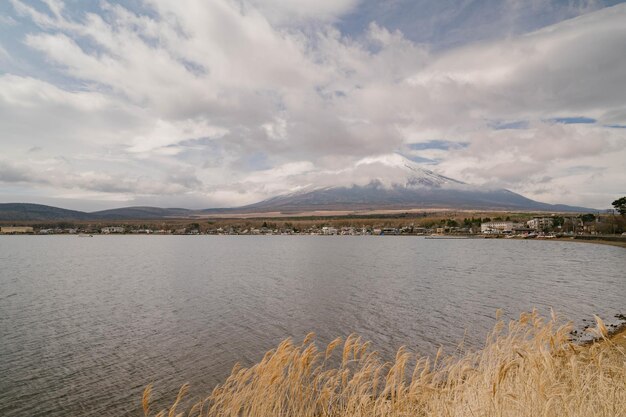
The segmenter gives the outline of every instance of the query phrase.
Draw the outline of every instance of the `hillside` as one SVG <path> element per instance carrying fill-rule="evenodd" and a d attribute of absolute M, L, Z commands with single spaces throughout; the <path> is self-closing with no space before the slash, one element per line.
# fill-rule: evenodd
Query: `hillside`
<path fill-rule="evenodd" d="M 39 221 L 88 220 L 92 218 L 91 214 L 79 211 L 69 210 L 51 206 L 37 204 L 21 203 L 4 203 L 0 205 L 0 220 L 7 221 Z"/>
<path fill-rule="evenodd" d="M 185 218 L 193 215 L 194 211 L 182 208 L 169 208 L 147 207 L 141 206 L 139 207 L 129 207 L 106 210 L 89 213 L 95 218 L 101 219 L 122 220 L 126 219 L 141 220 L 159 219 L 170 218 Z"/>

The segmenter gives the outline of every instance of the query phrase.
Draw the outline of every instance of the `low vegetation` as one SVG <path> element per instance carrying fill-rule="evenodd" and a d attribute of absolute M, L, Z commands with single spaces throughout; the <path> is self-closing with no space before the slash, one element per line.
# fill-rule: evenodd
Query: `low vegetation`
<path fill-rule="evenodd" d="M 570 325 L 560 326 L 554 316 L 549 321 L 533 312 L 521 315 L 520 319 L 507 324 L 499 320 L 482 350 L 445 356 L 441 351 L 433 358 L 414 356 L 401 347 L 392 363 L 383 362 L 367 343 L 355 336 L 333 341 L 323 350 L 317 349 L 311 334 L 300 345 L 286 339 L 275 349 L 268 352 L 260 362 L 249 368 L 235 367 L 226 381 L 215 388 L 209 396 L 184 412 L 180 408 L 188 387 L 183 385 L 171 408 L 151 413 L 151 385 L 144 392 L 143 405 L 145 416 L 291 416 L 295 417 L 316 416 L 447 416 L 461 417 L 500 416 L 505 417 L 626 416 L 626 355 L 623 348 L 606 339 L 607 329 L 599 318 L 595 332 L 604 342 L 583 346 L 572 343 L 569 337 Z"/>

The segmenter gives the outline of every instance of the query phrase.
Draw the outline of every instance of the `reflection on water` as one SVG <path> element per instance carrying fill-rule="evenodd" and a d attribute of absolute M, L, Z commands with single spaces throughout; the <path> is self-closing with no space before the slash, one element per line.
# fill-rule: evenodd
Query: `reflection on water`
<path fill-rule="evenodd" d="M 626 257 L 623 249 L 606 246 L 559 242 L 503 240 L 427 240 L 416 237 L 224 236 L 102 236 L 87 240 L 69 236 L 0 236 L 0 416 L 73 415 L 137 415 L 142 388 L 152 381 L 162 395 L 171 398 L 183 382 L 192 382 L 192 395 L 205 394 L 228 374 L 235 361 L 250 365 L 285 337 L 300 338 L 314 330 L 322 343 L 355 332 L 374 343 L 374 347 L 388 355 L 403 344 L 423 353 L 432 353 L 440 344 L 452 348 L 463 338 L 468 345 L 479 346 L 494 322 L 495 309 L 502 308 L 512 317 L 535 306 L 545 311 L 551 306 L 578 324 L 596 314 L 609 319 L 624 309 Z"/>

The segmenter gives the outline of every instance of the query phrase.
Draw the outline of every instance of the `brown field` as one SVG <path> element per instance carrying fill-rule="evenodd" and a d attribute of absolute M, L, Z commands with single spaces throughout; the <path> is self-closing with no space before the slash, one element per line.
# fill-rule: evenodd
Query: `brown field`
<path fill-rule="evenodd" d="M 411 210 L 380 210 L 347 212 L 349 211 L 327 211 L 292 213 L 283 213 L 279 212 L 269 213 L 219 214 L 190 218 L 143 219 L 129 220 L 81 220 L 27 221 L 4 221 L 0 218 L 0 225 L 19 225 L 39 227 L 66 227 L 70 226 L 99 228 L 107 226 L 120 225 L 136 227 L 169 228 L 173 229 L 195 224 L 199 225 L 201 230 L 213 227 L 235 226 L 240 227 L 259 227 L 264 223 L 270 224 L 277 227 L 284 227 L 288 225 L 301 228 L 324 225 L 331 226 L 362 226 L 367 225 L 380 227 L 427 226 L 432 226 L 448 220 L 454 220 L 461 224 L 464 219 L 499 218 L 503 219 L 508 218 L 515 221 L 523 221 L 531 219 L 535 216 L 545 216 L 547 213 L 529 212 L 523 212 L 429 209 L 415 209 Z"/>
<path fill-rule="evenodd" d="M 188 386 L 183 386 L 170 408 L 160 411 L 151 409 L 152 386 L 145 389 L 142 405 L 146 416 L 222 416 L 363 417 L 367 416 L 500 417 L 622 417 L 626 416 L 626 352 L 620 340 L 608 338 L 606 327 L 598 317 L 594 333 L 603 341 L 583 346 L 572 343 L 569 338 L 570 325 L 559 325 L 556 317 L 546 320 L 534 312 L 521 315 L 519 319 L 510 323 L 498 322 L 482 350 L 447 354 L 440 352 L 433 358 L 415 356 L 402 347 L 392 362 L 383 362 L 368 343 L 355 336 L 350 336 L 344 341 L 337 339 L 320 351 L 310 335 L 299 345 L 288 339 L 266 354 L 260 362 L 249 368 L 235 366 L 230 376 L 204 399 L 183 411 Z"/>
<path fill-rule="evenodd" d="M 442 208 L 415 208 L 413 209 L 393 209 L 349 210 L 322 210 L 294 212 L 262 212 L 215 214 L 198 216 L 198 218 L 268 218 L 272 219 L 281 218 L 323 217 L 352 216 L 356 217 L 363 216 L 392 215 L 443 213 L 460 213 L 458 212 L 473 213 L 477 211 L 473 210 L 458 210 Z M 498 211 L 493 213 L 507 213 Z"/>

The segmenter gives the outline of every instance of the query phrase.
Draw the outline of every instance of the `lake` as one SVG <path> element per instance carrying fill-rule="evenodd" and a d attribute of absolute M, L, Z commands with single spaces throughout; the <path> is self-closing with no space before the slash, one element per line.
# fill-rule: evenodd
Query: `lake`
<path fill-rule="evenodd" d="M 495 310 L 501 307 L 509 318 L 536 307 L 548 315 L 550 306 L 580 327 L 596 313 L 611 323 L 615 314 L 625 313 L 626 281 L 626 252 L 621 248 L 583 243 L 500 239 L 427 240 L 421 237 L 225 236 L 97 236 L 89 239 L 72 236 L 0 236 L 0 416 L 101 416 L 140 415 L 141 391 L 153 381 L 157 395 L 172 399 L 182 383 L 191 382 L 193 395 L 208 394 L 214 385 L 225 378 L 236 361 L 249 366 L 285 337 L 301 340 L 310 330 L 316 332 L 321 343 L 356 332 L 387 356 L 401 346 L 430 355 L 441 345 L 451 350 L 463 339 L 468 346 L 479 347 L 495 321 Z"/>

